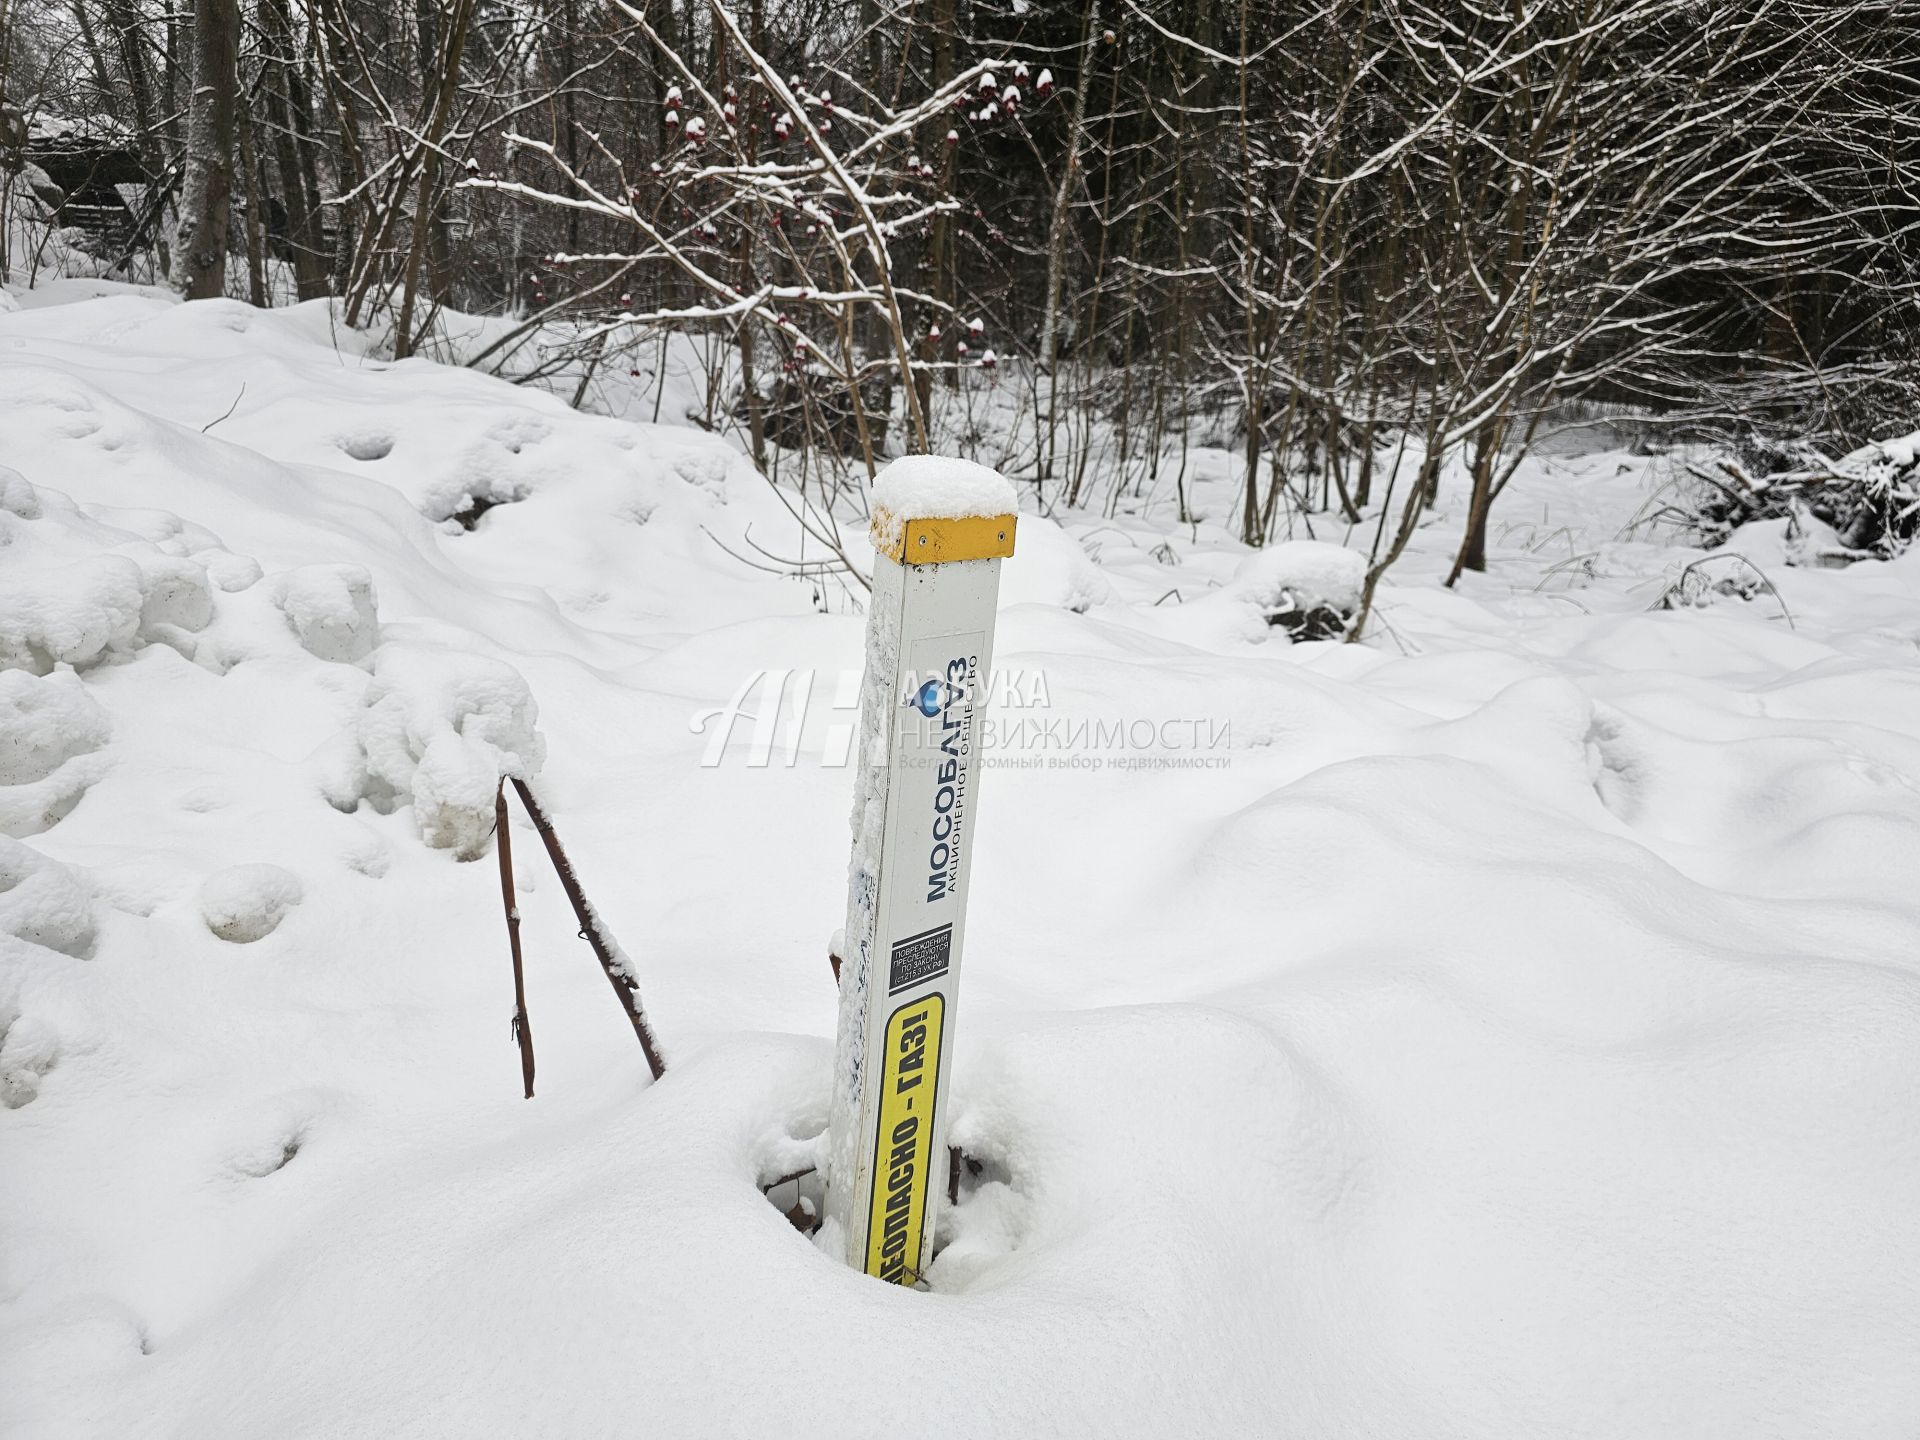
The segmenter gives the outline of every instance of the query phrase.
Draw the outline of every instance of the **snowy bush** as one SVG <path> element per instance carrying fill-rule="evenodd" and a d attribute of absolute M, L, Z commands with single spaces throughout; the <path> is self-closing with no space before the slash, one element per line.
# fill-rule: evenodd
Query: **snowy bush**
<path fill-rule="evenodd" d="M 1296 641 L 1336 640 L 1345 636 L 1358 610 L 1367 567 L 1364 555 L 1340 546 L 1312 541 L 1293 541 L 1259 550 L 1242 562 L 1226 588 L 1230 596 L 1257 609 L 1265 624 L 1282 629 Z"/>

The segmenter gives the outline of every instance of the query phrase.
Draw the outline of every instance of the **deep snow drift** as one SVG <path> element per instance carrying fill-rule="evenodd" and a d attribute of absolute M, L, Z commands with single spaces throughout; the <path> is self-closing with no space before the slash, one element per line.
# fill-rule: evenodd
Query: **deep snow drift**
<path fill-rule="evenodd" d="M 1912 1435 L 1920 1409 L 1920 557 L 1833 570 L 1790 566 L 1784 525 L 1752 527 L 1696 577 L 1763 572 L 1769 584 L 1682 587 L 1685 609 L 1650 609 L 1700 556 L 1649 525 L 1672 468 L 1619 452 L 1532 461 L 1497 514 L 1494 572 L 1437 589 L 1458 520 L 1445 508 L 1388 586 L 1368 645 L 1288 644 L 1268 615 L 1351 588 L 1352 563 L 1314 548 L 1250 557 L 1223 538 L 1235 474 L 1224 452 L 1201 452 L 1194 527 L 1161 494 L 1110 519 L 1024 515 L 1006 579 L 955 1070 L 956 1138 L 979 1163 L 925 1294 L 884 1287 L 827 1261 L 757 1188 L 816 1156 L 836 1010 L 826 940 L 843 913 L 861 618 L 833 597 L 735 558 L 792 531 L 785 507 L 727 444 L 694 431 L 583 417 L 548 397 L 453 368 L 369 360 L 318 305 L 271 313 L 53 284 L 0 317 L 0 1176 L 0 1428 L 15 1436 L 674 1435 Z M 498 882 L 487 852 L 494 776 L 535 773 L 592 895 L 633 957 L 671 1068 L 655 1086 L 528 829 L 516 834 L 540 1095 L 520 1100 Z"/>

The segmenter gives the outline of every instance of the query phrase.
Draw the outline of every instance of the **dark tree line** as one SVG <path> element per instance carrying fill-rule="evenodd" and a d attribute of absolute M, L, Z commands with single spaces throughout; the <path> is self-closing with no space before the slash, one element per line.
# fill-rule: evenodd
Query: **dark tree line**
<path fill-rule="evenodd" d="M 1841 449 L 1915 416 L 1920 287 L 1920 5 L 1908 0 L 867 0 L 194 0 L 190 14 L 161 0 L 0 0 L 0 87 L 19 127 L 38 113 L 109 117 L 152 181 L 140 252 L 187 294 L 334 296 L 348 324 L 386 326 L 398 356 L 430 343 L 441 309 L 517 316 L 582 381 L 664 328 L 723 340 L 720 422 L 739 425 L 754 455 L 977 444 L 970 401 L 986 371 L 1017 403 L 994 456 L 1056 504 L 1105 505 L 1164 481 L 1184 497 L 1186 448 L 1225 440 L 1241 460 L 1237 528 L 1258 544 L 1303 514 L 1377 526 L 1376 574 L 1404 547 L 1449 462 L 1464 466 L 1472 493 L 1458 568 L 1483 567 L 1490 509 L 1540 426 L 1579 402 Z"/>

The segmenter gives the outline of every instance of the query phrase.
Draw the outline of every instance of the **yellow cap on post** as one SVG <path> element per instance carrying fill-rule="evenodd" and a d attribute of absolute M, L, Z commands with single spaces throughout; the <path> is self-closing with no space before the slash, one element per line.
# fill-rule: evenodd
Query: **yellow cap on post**
<path fill-rule="evenodd" d="M 904 565 L 924 565 L 1007 557 L 1014 553 L 1016 516 L 1012 514 L 950 518 L 914 518 L 902 522 L 876 510 L 870 529 L 877 551 Z"/>

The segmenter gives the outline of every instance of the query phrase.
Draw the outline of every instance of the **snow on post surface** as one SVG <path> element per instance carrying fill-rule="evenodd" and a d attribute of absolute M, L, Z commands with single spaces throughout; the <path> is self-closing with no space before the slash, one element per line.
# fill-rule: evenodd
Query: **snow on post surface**
<path fill-rule="evenodd" d="M 842 964 L 839 975 L 837 1032 L 841 1038 L 865 1035 L 872 1001 L 870 980 L 889 784 L 885 754 L 900 653 L 900 620 L 903 568 L 889 563 L 876 565 L 866 631 L 866 652 L 859 699 L 859 724 L 853 757 L 855 790 L 851 817 L 852 849 L 847 871 L 847 904 L 844 927 L 835 935 Z M 836 1046 L 831 1105 L 835 1117 L 857 1115 L 867 1081 L 865 1051 L 844 1041 Z M 837 1177 L 848 1187 L 859 1168 L 859 1137 L 847 1123 L 829 1128 L 825 1169 L 831 1186 Z M 831 1217 L 820 1240 L 830 1254 L 848 1243 Z"/>
<path fill-rule="evenodd" d="M 1012 484 L 994 470 L 971 461 L 937 456 L 909 456 L 895 459 L 878 476 L 871 491 L 872 533 L 877 550 L 890 551 L 898 544 L 904 524 L 915 519 L 989 518 L 1014 513 L 1018 504 Z"/>

